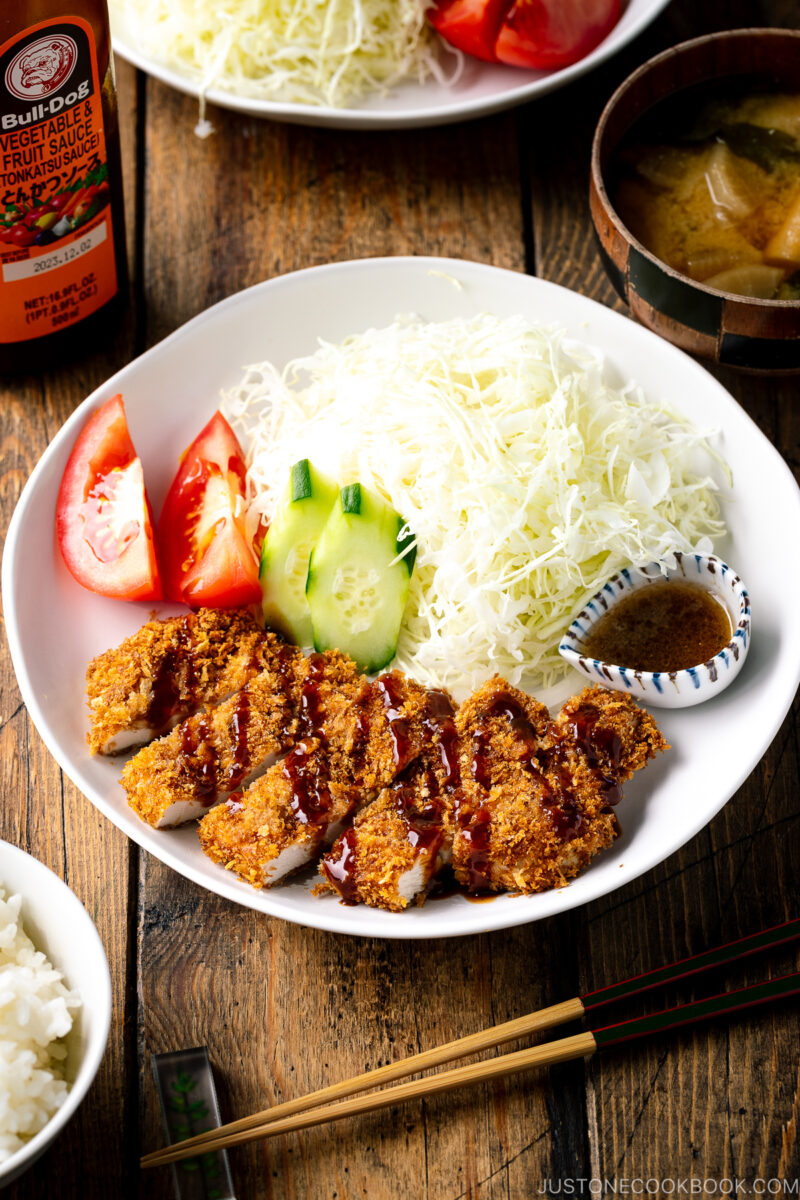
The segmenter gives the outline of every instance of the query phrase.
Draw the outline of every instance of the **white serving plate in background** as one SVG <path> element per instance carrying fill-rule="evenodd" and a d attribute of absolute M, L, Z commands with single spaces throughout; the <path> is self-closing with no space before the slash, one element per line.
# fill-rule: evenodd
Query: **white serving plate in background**
<path fill-rule="evenodd" d="M 800 492 L 780 455 L 723 387 L 694 360 L 634 322 L 589 299 L 539 279 L 474 263 L 420 257 L 361 260 L 309 269 L 267 281 L 227 299 L 194 319 L 103 384 L 80 406 L 52 441 L 28 482 L 12 520 L 4 555 L 2 585 L 8 638 L 22 696 L 46 744 L 67 774 L 100 811 L 157 858 L 211 891 L 251 908 L 313 927 L 359 935 L 423 938 L 469 934 L 516 925 L 557 914 L 603 896 L 647 871 L 685 843 L 715 815 L 758 763 L 781 724 L 800 681 L 800 558 L 789 550 L 800 543 Z M 202 854 L 194 827 L 157 832 L 132 813 L 118 781 L 121 761 L 88 756 L 84 672 L 91 657 L 121 641 L 149 618 L 153 606 L 103 599 L 82 589 L 67 572 L 55 543 L 54 512 L 59 483 L 69 452 L 90 411 L 121 390 L 133 441 L 143 461 L 151 500 L 158 513 L 180 454 L 217 407 L 221 390 L 237 383 L 246 364 L 270 359 L 278 365 L 315 349 L 319 337 L 333 342 L 411 311 L 434 321 L 486 312 L 527 316 L 564 327 L 572 338 L 604 349 L 609 376 L 616 382 L 635 377 L 648 397 L 666 400 L 702 427 L 720 430 L 717 445 L 733 470 L 733 493 L 724 510 L 731 533 L 714 549 L 748 581 L 753 613 L 753 646 L 742 674 L 718 698 L 692 709 L 657 712 L 657 719 L 671 747 L 628 785 L 618 812 L 624 835 L 568 887 L 529 897 L 502 896 L 478 905 L 457 894 L 400 914 L 343 905 L 333 897 L 312 897 L 313 873 L 271 890 L 254 890 Z M 585 684 L 574 671 L 560 694 L 543 698 L 556 703 Z"/>
<path fill-rule="evenodd" d="M 430 80 L 423 84 L 408 82 L 394 87 L 388 96 L 369 95 L 350 107 L 340 108 L 261 100 L 213 87 L 206 92 L 207 102 L 252 116 L 284 122 L 343 129 L 397 129 L 439 125 L 489 115 L 543 95 L 572 81 L 612 56 L 641 32 L 666 6 L 670 0 L 628 0 L 619 22 L 595 50 L 575 64 L 556 71 L 528 71 L 467 58 L 459 80 L 450 86 Z M 126 14 L 112 3 L 110 7 L 114 53 L 167 85 L 199 98 L 201 87 L 193 77 L 165 65 L 141 49 Z"/>

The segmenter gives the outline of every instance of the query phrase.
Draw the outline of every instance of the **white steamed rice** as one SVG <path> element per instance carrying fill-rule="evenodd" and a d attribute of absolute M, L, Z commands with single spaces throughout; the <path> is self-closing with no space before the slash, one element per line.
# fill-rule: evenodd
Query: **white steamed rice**
<path fill-rule="evenodd" d="M 62 1074 L 67 1051 L 62 1041 L 73 1025 L 72 1011 L 80 1006 L 79 996 L 64 985 L 62 975 L 33 944 L 23 929 L 20 917 L 21 896 L 10 895 L 0 886 L 0 1163 L 5 1161 L 46 1125 L 66 1098 L 69 1087 Z"/>

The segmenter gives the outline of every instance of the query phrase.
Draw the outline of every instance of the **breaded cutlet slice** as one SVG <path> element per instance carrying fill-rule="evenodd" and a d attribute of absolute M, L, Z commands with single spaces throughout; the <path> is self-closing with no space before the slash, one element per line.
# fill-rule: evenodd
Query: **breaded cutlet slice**
<path fill-rule="evenodd" d="M 265 632 L 248 609 L 220 610 L 205 608 L 186 615 L 151 621 L 121 643 L 94 658 L 87 667 L 86 680 L 91 726 L 87 739 L 92 754 L 115 754 L 154 739 L 197 710 L 218 703 L 247 684 L 262 668 L 261 653 L 272 646 Z"/>
<path fill-rule="evenodd" d="M 255 887 L 271 886 L 307 864 L 341 829 L 355 807 L 359 793 L 347 779 L 331 778 L 328 773 L 327 748 L 320 739 L 310 738 L 299 741 L 281 762 L 276 764 L 244 791 L 235 793 L 205 816 L 197 828 L 204 852 Z M 308 781 L 308 788 L 302 785 L 301 800 L 298 804 L 298 777 Z"/>
<path fill-rule="evenodd" d="M 347 818 L 418 756 L 423 746 L 425 690 L 396 671 L 371 683 L 364 681 L 357 695 L 349 699 L 344 708 L 317 726 L 315 733 L 305 734 L 281 763 L 275 764 L 253 784 L 204 817 L 199 826 L 200 843 L 209 856 L 256 887 L 271 886 L 314 859 L 339 835 Z"/>
<path fill-rule="evenodd" d="M 335 892 L 347 905 L 360 903 L 399 912 L 413 902 L 421 905 L 436 874 L 449 861 L 452 844 L 452 821 L 454 802 L 461 782 L 454 705 L 447 693 L 431 690 L 426 697 L 424 723 L 427 736 L 421 755 L 371 802 L 359 811 L 350 827 L 343 832 L 320 862 L 321 879 L 317 892 Z"/>
<path fill-rule="evenodd" d="M 127 763 L 120 778 L 130 804 L 141 818 L 159 829 L 196 818 L 262 773 L 301 736 L 301 701 L 305 690 L 309 695 L 313 676 L 313 690 L 320 705 L 344 706 L 348 690 L 353 693 L 362 680 L 353 661 L 335 650 L 307 658 L 296 648 L 277 642 L 278 650 L 272 662 L 241 691 L 209 712 L 191 717 L 165 737 L 144 748 Z"/>
<path fill-rule="evenodd" d="M 546 721 L 540 704 L 532 712 L 529 697 L 495 679 L 475 693 L 460 710 L 457 722 L 462 741 L 463 804 L 456 814 L 452 861 L 457 880 L 471 890 L 507 890 L 530 893 L 561 885 L 582 871 L 596 854 L 613 843 L 620 831 L 612 806 L 620 799 L 620 785 L 666 745 L 651 716 L 627 695 L 592 686 L 567 702 L 553 721 Z"/>
<path fill-rule="evenodd" d="M 628 694 L 593 685 L 586 687 L 577 695 L 567 700 L 551 723 L 549 734 L 552 744 L 562 743 L 568 752 L 577 786 L 588 786 L 586 771 L 593 767 L 619 785 L 629 779 L 657 753 L 669 748 L 653 717 Z"/>

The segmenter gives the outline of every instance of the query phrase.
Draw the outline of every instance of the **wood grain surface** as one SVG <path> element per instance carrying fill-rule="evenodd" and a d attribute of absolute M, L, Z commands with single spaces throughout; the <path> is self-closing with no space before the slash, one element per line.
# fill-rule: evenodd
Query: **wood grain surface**
<path fill-rule="evenodd" d="M 139 1173 L 138 1155 L 163 1143 L 149 1055 L 204 1044 L 215 1064 L 224 1118 L 231 1119 L 713 944 L 798 914 L 800 749 L 797 705 L 752 776 L 708 827 L 659 867 L 605 899 L 546 922 L 475 938 L 411 943 L 351 939 L 275 921 L 208 894 L 129 843 L 63 777 L 26 716 L 5 643 L 0 650 L 0 836 L 24 847 L 66 879 L 95 918 L 110 959 L 115 1013 L 108 1051 L 89 1097 L 58 1144 L 6 1193 L 9 1199 L 166 1200 L 174 1194 L 170 1171 Z M 50 438 L 82 398 L 117 368 L 208 305 L 263 278 L 326 261 L 394 254 L 447 254 L 534 273 L 620 309 L 592 241 L 586 192 L 591 131 L 615 84 L 652 53 L 694 34 L 747 25 L 800 26 L 800 11 L 790 0 L 676 0 L 642 37 L 590 77 L 514 112 L 445 129 L 381 134 L 318 131 L 211 112 L 216 134 L 204 142 L 194 138 L 195 102 L 118 63 L 131 271 L 131 307 L 115 339 L 95 356 L 44 375 L 0 381 L 0 528 L 5 532 L 21 487 Z M 800 1020 L 792 1003 L 533 1075 L 511 1079 L 236 1150 L 230 1159 L 239 1200 L 383 1200 L 517 1200 L 559 1190 L 576 1195 L 627 1194 L 678 1195 L 744 1180 L 751 1195 L 763 1179 L 797 1197 Z M 717 373 L 800 477 L 800 383 L 769 381 Z M 796 956 L 789 950 L 772 958 L 775 971 L 795 969 Z M 737 973 L 743 983 L 760 977 L 756 960 Z"/>

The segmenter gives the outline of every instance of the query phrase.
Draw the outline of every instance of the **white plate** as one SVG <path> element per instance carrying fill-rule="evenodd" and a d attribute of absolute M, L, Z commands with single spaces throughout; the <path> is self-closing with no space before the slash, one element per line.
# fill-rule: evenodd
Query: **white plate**
<path fill-rule="evenodd" d="M 444 124 L 486 115 L 523 103 L 566 84 L 603 62 L 637 36 L 666 7 L 670 0 L 629 0 L 617 25 L 593 52 L 575 64 L 558 71 L 527 71 L 468 59 L 458 83 L 449 87 L 431 80 L 424 84 L 407 83 L 395 87 L 388 96 L 372 95 L 344 109 L 259 100 L 218 89 L 209 89 L 205 95 L 209 103 L 254 116 L 292 123 L 338 128 L 363 129 L 412 128 Z M 115 53 L 169 86 L 199 98 L 200 85 L 189 75 L 167 66 L 139 48 L 128 18 L 112 4 L 112 39 Z"/>
<path fill-rule="evenodd" d="M 560 913 L 615 890 L 660 862 L 700 830 L 733 794 L 763 755 L 786 713 L 800 679 L 800 558 L 786 549 L 800 543 L 800 494 L 782 458 L 725 390 L 692 359 L 628 319 L 588 299 L 541 280 L 479 264 L 442 259 L 396 258 L 343 263 L 306 270 L 262 283 L 209 309 L 118 373 L 84 402 L 55 437 L 27 484 L 13 518 L 4 555 L 2 586 L 9 643 L 23 698 L 45 742 L 66 773 L 104 814 L 153 855 L 210 890 L 252 908 L 314 927 L 357 934 L 396 937 L 437 937 L 503 928 Z M 319 337 L 337 342 L 349 334 L 391 322 L 398 312 L 415 312 L 433 321 L 483 312 L 524 315 L 562 325 L 576 339 L 605 348 L 611 377 L 636 377 L 649 397 L 667 400 L 703 426 L 721 429 L 719 446 L 733 469 L 735 487 L 726 515 L 732 532 L 716 549 L 749 583 L 753 616 L 753 646 L 742 674 L 721 696 L 694 709 L 658 712 L 657 718 L 672 748 L 632 781 L 618 810 L 624 835 L 568 887 L 531 897 L 502 897 L 475 905 L 458 894 L 401 914 L 342 906 L 334 897 L 311 897 L 312 876 L 264 892 L 253 889 L 203 856 L 194 828 L 154 831 L 130 812 L 118 781 L 121 762 L 87 755 L 83 678 L 88 660 L 140 627 L 151 607 L 102 599 L 82 589 L 69 575 L 54 544 L 54 509 L 60 478 L 74 440 L 90 411 L 120 390 L 124 395 L 132 438 L 143 460 L 151 499 L 158 512 L 180 452 L 215 410 L 221 389 L 235 385 L 245 364 L 270 359 L 279 364 L 314 350 Z M 577 692 L 585 681 L 576 671 L 569 682 Z"/>

